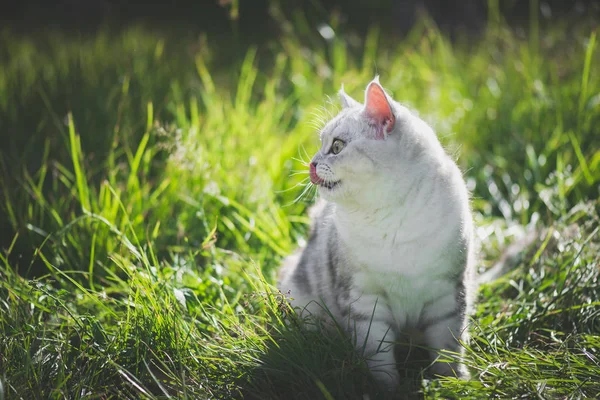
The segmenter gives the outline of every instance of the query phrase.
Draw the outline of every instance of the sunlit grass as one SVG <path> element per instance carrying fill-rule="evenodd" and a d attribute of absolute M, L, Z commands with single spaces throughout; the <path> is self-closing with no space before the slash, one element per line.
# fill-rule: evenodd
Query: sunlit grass
<path fill-rule="evenodd" d="M 303 190 L 303 164 L 316 149 L 319 106 L 335 110 L 335 94 L 343 82 L 347 92 L 360 100 L 364 86 L 377 73 L 395 98 L 415 108 L 435 128 L 446 147 L 456 155 L 470 186 L 485 260 L 494 260 L 522 225 L 536 222 L 546 228 L 517 270 L 481 290 L 466 356 L 473 380 L 420 381 L 420 370 L 404 365 L 406 380 L 398 394 L 415 393 L 428 397 L 594 397 L 600 394 L 598 353 L 600 320 L 598 213 L 600 94 L 599 55 L 594 34 L 584 30 L 565 33 L 560 29 L 540 33 L 541 43 L 518 39 L 501 24 L 492 23 L 482 39 L 468 45 L 452 44 L 426 21 L 401 42 L 392 44 L 375 30 L 358 46 L 341 35 L 326 43 L 302 30 L 282 36 L 268 51 L 251 49 L 228 70 L 212 63 L 214 48 L 204 42 L 185 44 L 141 30 L 82 39 L 49 36 L 43 43 L 2 35 L 3 58 L 0 79 L 1 196 L 0 315 L 0 398 L 172 397 L 189 398 L 362 398 L 364 392 L 377 399 L 377 390 L 348 338 L 299 331 L 283 300 L 272 285 L 280 261 L 305 237 L 308 221 L 304 212 L 313 194 L 297 199 Z"/>

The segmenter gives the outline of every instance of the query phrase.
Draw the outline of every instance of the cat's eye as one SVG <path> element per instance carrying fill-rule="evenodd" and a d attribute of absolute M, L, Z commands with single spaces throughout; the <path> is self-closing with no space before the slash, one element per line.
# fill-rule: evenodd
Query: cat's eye
<path fill-rule="evenodd" d="M 331 148 L 331 152 L 336 155 L 340 153 L 344 147 L 345 143 L 341 140 L 339 139 L 337 139 L 333 141 Z"/>

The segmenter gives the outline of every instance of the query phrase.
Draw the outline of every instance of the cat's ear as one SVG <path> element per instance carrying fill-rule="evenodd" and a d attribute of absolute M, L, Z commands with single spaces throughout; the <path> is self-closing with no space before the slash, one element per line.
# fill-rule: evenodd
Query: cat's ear
<path fill-rule="evenodd" d="M 384 139 L 387 134 L 393 130 L 395 122 L 395 117 L 392 106 L 384 90 L 380 84 L 377 76 L 367 87 L 365 95 L 365 101 L 364 112 L 369 119 L 378 127 L 377 134 L 377 139 Z"/>
<path fill-rule="evenodd" d="M 361 106 L 361 104 L 345 93 L 344 89 L 344 85 L 342 84 L 341 88 L 338 93 L 340 98 L 340 102 L 343 108 L 348 108 L 357 106 Z"/>

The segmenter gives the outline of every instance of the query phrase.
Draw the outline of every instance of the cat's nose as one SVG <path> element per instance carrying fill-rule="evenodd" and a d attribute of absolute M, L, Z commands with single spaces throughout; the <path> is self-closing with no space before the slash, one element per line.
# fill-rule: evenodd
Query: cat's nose
<path fill-rule="evenodd" d="M 315 162 L 311 162 L 310 165 L 310 179 L 313 184 L 318 184 L 323 182 L 323 179 L 318 176 L 316 170 L 317 163 Z"/>

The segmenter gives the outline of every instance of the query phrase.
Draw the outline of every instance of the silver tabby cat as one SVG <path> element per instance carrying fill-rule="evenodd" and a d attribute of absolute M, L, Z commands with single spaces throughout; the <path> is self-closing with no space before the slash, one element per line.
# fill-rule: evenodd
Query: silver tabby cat
<path fill-rule="evenodd" d="M 304 249 L 288 258 L 282 270 L 278 287 L 290 296 L 292 305 L 305 315 L 322 316 L 333 315 L 340 325 L 348 327 L 376 379 L 390 390 L 400 382 L 393 347 L 402 332 L 419 331 L 435 362 L 441 348 L 461 353 L 460 340 L 467 340 L 466 321 L 474 286 L 474 236 L 468 191 L 459 168 L 445 152 L 432 129 L 421 119 L 388 96 L 376 77 L 366 88 L 364 106 L 340 90 L 342 109 L 320 132 L 321 147 L 310 162 L 310 177 L 313 184 L 317 185 L 322 199 L 315 207 L 310 238 Z M 434 374 L 465 376 L 467 372 L 460 363 L 434 362 L 431 368 Z"/>

